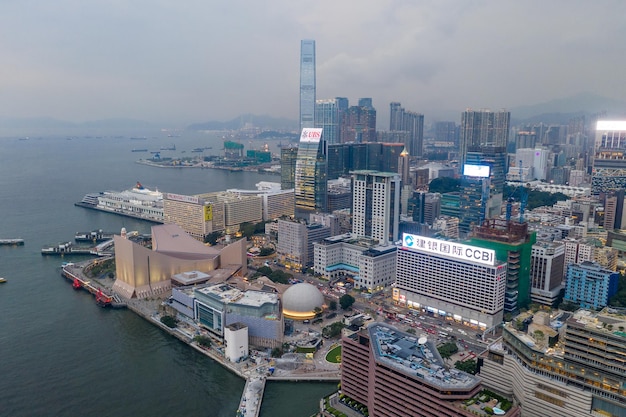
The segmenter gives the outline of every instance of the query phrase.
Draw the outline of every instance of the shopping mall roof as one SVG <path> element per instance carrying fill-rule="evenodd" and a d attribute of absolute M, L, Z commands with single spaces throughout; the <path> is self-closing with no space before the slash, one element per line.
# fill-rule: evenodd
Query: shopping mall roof
<path fill-rule="evenodd" d="M 391 326 L 378 323 L 374 323 L 367 328 L 372 342 L 374 354 L 377 362 L 403 373 L 411 377 L 417 377 L 441 389 L 471 389 L 481 382 L 479 378 L 455 369 L 450 369 L 446 367 L 434 343 L 425 336 L 417 336 L 402 332 Z"/>

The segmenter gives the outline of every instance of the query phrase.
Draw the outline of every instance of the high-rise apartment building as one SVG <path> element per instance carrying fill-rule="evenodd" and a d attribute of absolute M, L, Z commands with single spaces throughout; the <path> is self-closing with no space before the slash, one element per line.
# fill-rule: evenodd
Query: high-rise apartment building
<path fill-rule="evenodd" d="M 423 141 L 424 119 L 424 115 L 418 113 L 407 111 L 403 108 L 399 102 L 392 102 L 390 105 L 390 132 L 406 132 L 404 145 L 411 156 L 421 157 L 423 154 Z"/>
<path fill-rule="evenodd" d="M 318 128 L 305 129 L 302 130 L 296 161 L 295 182 L 295 216 L 308 218 L 308 216 L 311 212 L 322 211 L 326 210 L 327 175 L 326 166 L 327 164 L 326 145 L 322 135 L 322 129 Z"/>
<path fill-rule="evenodd" d="M 515 139 L 515 144 L 516 150 L 525 148 L 529 148 L 534 149 L 537 144 L 537 136 L 536 132 L 523 130 L 517 132 Z"/>
<path fill-rule="evenodd" d="M 602 192 L 613 190 L 622 190 L 626 188 L 626 121 L 598 121 L 596 127 L 595 153 L 594 154 L 592 178 L 592 194 L 597 195 Z"/>
<path fill-rule="evenodd" d="M 564 300 L 580 305 L 579 307 L 598 310 L 608 305 L 609 298 L 617 292 L 619 273 L 602 267 L 599 263 L 585 261 L 579 264 L 572 264 L 567 266 L 566 282 Z"/>
<path fill-rule="evenodd" d="M 482 110 L 478 111 L 468 110 L 462 113 L 460 140 L 460 163 L 464 163 L 466 159 L 467 153 L 471 147 L 475 148 L 485 146 L 506 148 L 508 140 L 510 125 L 510 112 L 504 111 L 493 112 L 488 110 Z"/>
<path fill-rule="evenodd" d="M 459 141 L 459 131 L 458 127 L 455 122 L 449 121 L 442 121 L 440 122 L 436 122 L 434 126 L 435 141 L 440 142 L 450 143 L 454 146 L 458 145 Z"/>
<path fill-rule="evenodd" d="M 366 236 L 377 240 L 382 244 L 398 240 L 400 211 L 400 176 L 396 173 L 358 170 L 352 172 L 353 208 L 353 233 L 358 236 Z"/>
<path fill-rule="evenodd" d="M 313 128 L 315 120 L 316 88 L 316 71 L 315 44 L 315 40 L 301 40 L 300 67 L 300 130 L 307 128 Z"/>
<path fill-rule="evenodd" d="M 341 133 L 341 142 L 345 143 L 350 142 L 362 143 L 369 142 L 376 142 L 377 138 L 376 129 L 376 111 L 372 106 L 371 99 L 359 99 L 359 106 L 352 106 L 348 108 L 342 120 Z"/>

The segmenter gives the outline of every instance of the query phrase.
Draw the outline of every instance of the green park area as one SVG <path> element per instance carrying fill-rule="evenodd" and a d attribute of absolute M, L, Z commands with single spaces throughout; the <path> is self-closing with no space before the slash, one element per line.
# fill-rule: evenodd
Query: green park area
<path fill-rule="evenodd" d="M 340 363 L 341 361 L 341 345 L 337 345 L 337 346 L 331 349 L 326 356 L 326 360 L 329 362 L 334 363 Z"/>

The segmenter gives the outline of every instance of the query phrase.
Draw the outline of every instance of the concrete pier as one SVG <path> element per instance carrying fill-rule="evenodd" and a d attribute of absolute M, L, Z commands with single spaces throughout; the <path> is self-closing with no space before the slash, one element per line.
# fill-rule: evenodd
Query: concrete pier
<path fill-rule="evenodd" d="M 236 415 L 236 417 L 258 417 L 259 415 L 265 387 L 266 379 L 262 377 L 252 377 L 247 379 Z"/>

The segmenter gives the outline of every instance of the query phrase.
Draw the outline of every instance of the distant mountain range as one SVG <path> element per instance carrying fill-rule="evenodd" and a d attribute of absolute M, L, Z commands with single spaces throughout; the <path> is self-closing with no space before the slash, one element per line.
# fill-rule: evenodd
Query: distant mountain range
<path fill-rule="evenodd" d="M 92 128 L 113 129 L 126 128 L 130 129 L 151 128 L 157 128 L 162 126 L 156 124 L 140 120 L 120 118 L 97 120 L 78 123 L 50 118 L 0 118 L 0 128 L 44 128 L 48 129 L 59 128 Z"/>
<path fill-rule="evenodd" d="M 522 124 L 533 124 L 541 122 L 548 124 L 567 124 L 570 119 L 584 115 L 589 116 L 602 113 L 602 117 L 626 119 L 626 101 L 617 100 L 600 96 L 590 93 L 581 93 L 572 96 L 537 104 L 509 108 L 512 117 L 511 125 L 516 126 Z M 0 118 L 0 128 L 76 128 L 129 129 L 150 129 L 163 127 L 161 123 L 154 123 L 141 120 L 121 118 L 97 120 L 78 123 L 50 118 Z M 296 131 L 298 127 L 298 121 L 285 118 L 277 118 L 267 115 L 244 114 L 227 121 L 208 121 L 191 124 L 185 129 L 192 130 L 238 130 L 248 126 L 279 131 Z M 462 110 L 454 111 L 447 110 L 438 112 L 437 120 L 450 120 L 459 123 Z M 432 116 L 426 110 L 425 117 L 432 120 Z"/>
<path fill-rule="evenodd" d="M 581 93 L 565 98 L 552 100 L 547 102 L 531 105 L 516 107 L 510 109 L 512 118 L 511 125 L 516 125 L 526 123 L 532 124 L 542 122 L 548 124 L 567 124 L 570 119 L 584 115 L 588 116 L 596 114 L 600 114 L 604 117 L 611 118 L 626 118 L 626 102 L 608 98 L 589 93 Z"/>

